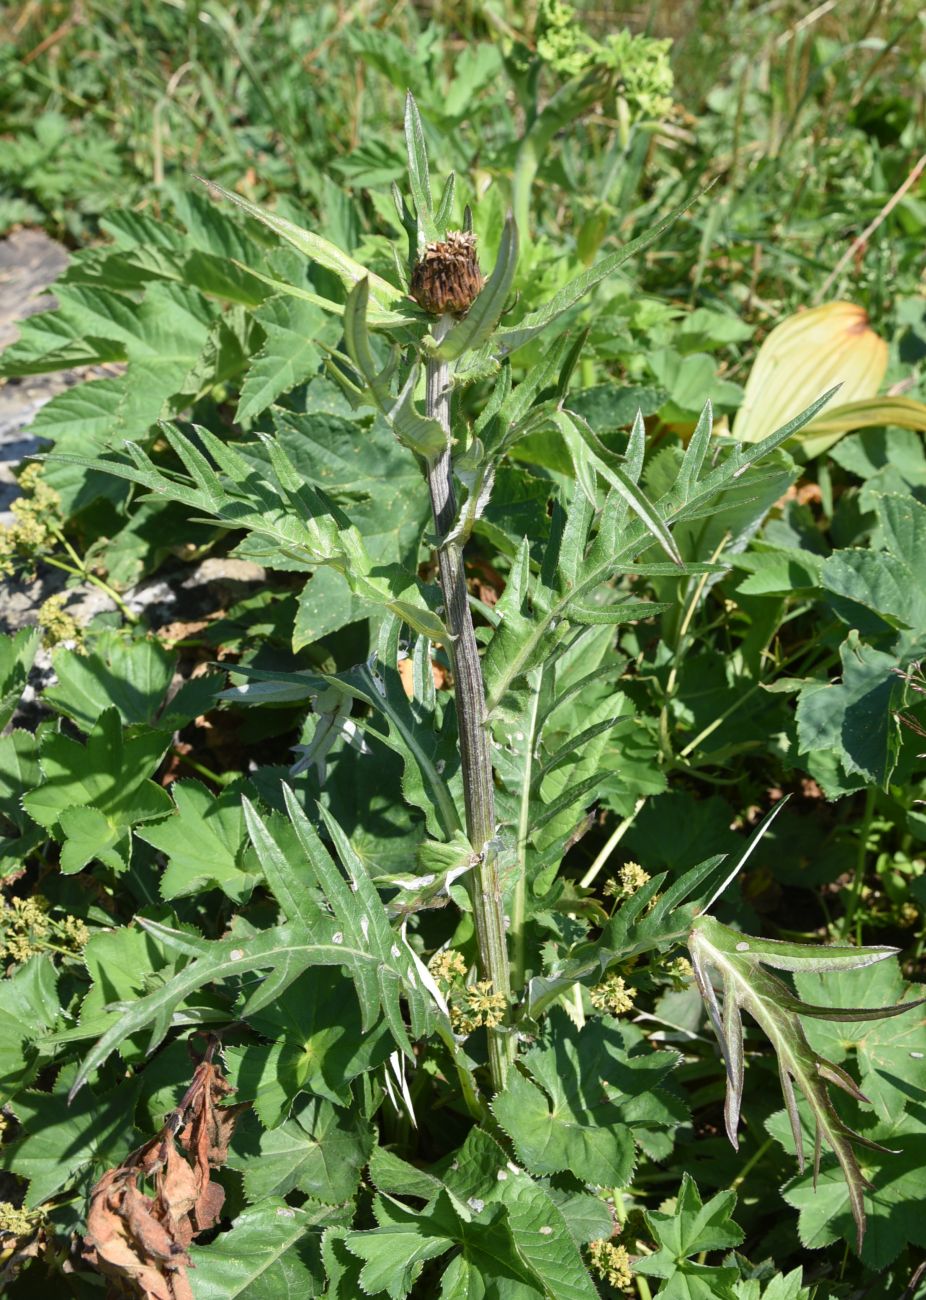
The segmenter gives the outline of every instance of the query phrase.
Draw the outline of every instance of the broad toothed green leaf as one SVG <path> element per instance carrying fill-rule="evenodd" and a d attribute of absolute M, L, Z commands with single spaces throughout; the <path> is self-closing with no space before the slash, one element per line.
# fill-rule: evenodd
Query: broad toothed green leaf
<path fill-rule="evenodd" d="M 340 1212 L 333 1207 L 312 1205 L 302 1208 L 292 1208 L 280 1197 L 269 1197 L 245 1209 L 236 1217 L 228 1231 L 220 1233 L 210 1245 L 192 1245 L 190 1252 L 194 1269 L 196 1300 L 279 1300 L 283 1296 L 309 1297 L 321 1294 L 323 1283 L 319 1234 L 325 1224 L 337 1220 Z"/>
<path fill-rule="evenodd" d="M 710 1265 L 691 1257 L 737 1245 L 743 1240 L 743 1233 L 730 1217 L 736 1200 L 734 1191 L 720 1192 L 704 1204 L 693 1178 L 685 1172 L 674 1210 L 670 1212 L 646 1211 L 646 1221 L 659 1246 L 658 1250 L 635 1263 L 635 1271 L 643 1275 L 665 1279 L 658 1295 L 675 1300 L 734 1300 L 737 1269 L 724 1265 Z"/>
<path fill-rule="evenodd" d="M 149 779 L 158 768 L 169 742 L 169 735 L 156 731 L 123 731 L 116 708 L 110 708 L 100 714 L 88 736 L 86 746 L 62 733 L 46 733 L 38 757 L 45 781 L 25 796 L 22 804 L 31 818 L 62 842 L 61 870 L 71 875 L 98 857 L 117 872 L 127 864 L 133 827 L 169 813 L 172 805 L 166 791 Z"/>
<path fill-rule="evenodd" d="M 618 1027 L 599 1018 L 577 1031 L 563 1011 L 557 1009 L 548 1019 L 550 1041 L 527 1052 L 519 1059 L 529 1077 L 516 1070 L 510 1073 L 506 1087 L 493 1101 L 494 1115 L 513 1141 L 519 1158 L 532 1173 L 542 1175 L 570 1170 L 587 1184 L 620 1187 L 630 1182 L 635 1160 L 632 1130 L 623 1113 L 634 1097 L 651 1091 L 678 1063 L 672 1052 L 634 1056 L 626 1054 Z"/>

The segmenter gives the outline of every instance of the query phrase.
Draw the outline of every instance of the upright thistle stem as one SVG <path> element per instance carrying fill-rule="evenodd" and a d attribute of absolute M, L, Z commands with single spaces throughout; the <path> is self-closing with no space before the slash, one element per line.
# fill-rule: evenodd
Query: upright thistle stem
<path fill-rule="evenodd" d="M 491 755 L 481 663 L 468 601 L 461 544 L 447 540 L 455 522 L 457 509 L 452 476 L 449 369 L 445 362 L 429 358 L 426 370 L 426 414 L 439 421 L 447 434 L 446 449 L 428 467 L 428 483 L 438 547 L 438 560 L 446 623 L 451 634 L 450 655 L 453 668 L 464 793 L 467 834 L 478 861 L 469 878 L 482 977 L 491 980 L 494 990 L 510 1001 L 510 973 L 502 895 L 495 838 L 496 819 Z M 495 1089 L 502 1087 L 516 1050 L 516 1039 L 510 1028 L 503 1026 L 488 1030 L 490 1068 Z M 443 316 L 432 333 L 440 341 L 453 320 Z"/>

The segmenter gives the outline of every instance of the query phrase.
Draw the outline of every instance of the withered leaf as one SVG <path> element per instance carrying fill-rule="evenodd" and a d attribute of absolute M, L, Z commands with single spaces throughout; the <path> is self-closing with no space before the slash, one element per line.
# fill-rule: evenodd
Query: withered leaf
<path fill-rule="evenodd" d="M 178 1108 L 171 1113 L 159 1134 L 133 1153 L 121 1165 L 106 1172 L 93 1189 L 83 1257 L 127 1291 L 152 1300 L 194 1300 L 187 1271 L 192 1265 L 186 1249 L 197 1234 L 218 1224 L 225 1197 L 224 1189 L 211 1178 L 211 1168 L 226 1161 L 229 1140 L 242 1106 L 222 1107 L 220 1103 L 234 1091 L 211 1061 L 216 1043 L 211 1044 Z M 143 1191 L 138 1182 L 154 1183 L 154 1196 Z M 177 1140 L 193 1160 L 186 1159 L 177 1146 Z"/>

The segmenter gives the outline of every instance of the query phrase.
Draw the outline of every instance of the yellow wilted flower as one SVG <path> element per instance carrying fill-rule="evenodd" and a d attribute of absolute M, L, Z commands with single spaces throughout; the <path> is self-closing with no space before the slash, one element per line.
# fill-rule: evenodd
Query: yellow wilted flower
<path fill-rule="evenodd" d="M 819 455 L 848 431 L 873 425 L 891 424 L 920 429 L 926 416 L 926 405 L 910 398 L 878 395 L 888 366 L 888 345 L 871 327 L 865 309 L 848 301 L 835 301 L 789 316 L 772 330 L 760 348 L 745 387 L 744 400 L 736 415 L 732 433 L 738 440 L 754 444 L 781 427 L 836 384 L 842 385 L 830 405 L 795 437 L 808 458 Z"/>

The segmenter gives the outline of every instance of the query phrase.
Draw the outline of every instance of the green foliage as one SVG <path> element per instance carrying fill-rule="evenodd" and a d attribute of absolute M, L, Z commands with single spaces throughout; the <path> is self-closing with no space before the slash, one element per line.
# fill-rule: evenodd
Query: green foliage
<path fill-rule="evenodd" d="M 115 707 L 102 712 L 87 736 L 86 746 L 59 732 L 47 731 L 39 748 L 38 760 L 44 781 L 23 798 L 23 807 L 30 817 L 62 843 L 61 871 L 75 873 L 97 858 L 116 872 L 126 869 L 132 827 L 162 816 L 171 806 L 165 791 L 150 779 L 162 760 L 170 737 L 158 730 L 124 731 Z"/>
<path fill-rule="evenodd" d="M 530 1173 L 546 1175 L 570 1171 L 587 1184 L 616 1188 L 631 1183 L 634 1161 L 633 1124 L 665 1120 L 655 1090 L 678 1062 L 672 1053 L 629 1054 L 615 1023 L 597 1020 L 578 1033 L 570 1027 L 564 1012 L 558 1010 L 549 1016 L 551 1043 L 546 1046 L 533 1048 L 520 1059 L 529 1077 L 513 1071 L 505 1090 L 497 1096 L 492 1107 L 497 1120 L 513 1140 L 516 1152 Z M 591 1101 L 598 1088 L 603 1092 L 600 1100 Z"/>
<path fill-rule="evenodd" d="M 887 388 L 921 395 L 926 328 L 919 280 L 924 217 L 920 182 L 910 183 L 918 100 L 889 92 L 918 75 L 905 15 L 766 7 L 745 32 L 706 2 L 684 32 L 664 5 L 646 37 L 598 29 L 596 15 L 558 3 L 421 15 L 418 9 L 218 5 L 125 16 L 94 0 L 80 24 L 31 6 L 3 54 L 0 222 L 40 221 L 75 247 L 50 309 L 30 314 L 0 361 L 13 395 L 34 376 L 73 371 L 30 428 L 48 444 L 0 541 L 10 589 L 56 570 L 112 605 L 47 655 L 31 629 L 0 641 L 0 871 L 3 877 L 0 1094 L 12 1245 L 2 1265 L 10 1296 L 100 1290 L 81 1239 L 100 1240 L 100 1185 L 130 1266 L 167 1236 L 171 1296 L 590 1297 L 601 1294 L 778 1300 L 905 1290 L 925 1244 L 921 1222 L 926 1034 L 917 975 L 923 949 L 926 735 L 925 452 L 915 429 L 862 429 L 811 453 L 793 437 L 829 400 L 826 391 L 763 442 L 740 447 L 728 433 L 758 341 L 786 314 L 838 295 L 861 304 L 888 345 Z M 405 293 L 425 245 L 471 228 L 486 283 L 462 318 L 432 318 Z M 143 1217 L 153 1189 L 175 1208 L 155 1226 Z M 156 577 L 153 607 L 129 589 Z"/>
<path fill-rule="evenodd" d="M 685 1297 L 691 1300 L 707 1300 L 712 1297 L 723 1300 L 737 1293 L 732 1289 L 737 1272 L 733 1267 L 704 1265 L 690 1257 L 737 1245 L 743 1240 L 743 1232 L 730 1218 L 736 1195 L 732 1192 L 719 1193 L 704 1204 L 693 1178 L 685 1173 L 675 1206 L 670 1213 L 647 1211 L 647 1223 L 658 1245 L 658 1250 L 640 1263 L 638 1270 L 641 1274 L 666 1279 L 658 1294 L 665 1297 Z"/>

